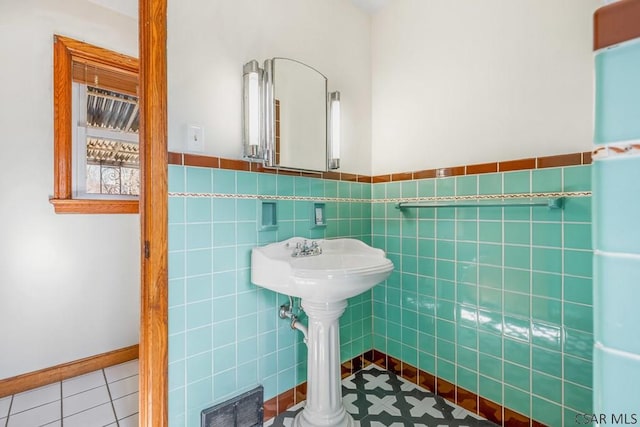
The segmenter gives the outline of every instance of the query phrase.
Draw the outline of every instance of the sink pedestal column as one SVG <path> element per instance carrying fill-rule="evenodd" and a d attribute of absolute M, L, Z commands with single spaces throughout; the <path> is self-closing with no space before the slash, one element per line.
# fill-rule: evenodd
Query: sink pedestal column
<path fill-rule="evenodd" d="M 293 427 L 350 427 L 354 425 L 353 417 L 345 411 L 342 401 L 341 384 L 339 326 L 339 319 L 347 305 L 346 300 L 332 303 L 318 303 L 302 299 L 301 305 L 308 316 L 308 355 L 306 407 L 294 418 Z"/>

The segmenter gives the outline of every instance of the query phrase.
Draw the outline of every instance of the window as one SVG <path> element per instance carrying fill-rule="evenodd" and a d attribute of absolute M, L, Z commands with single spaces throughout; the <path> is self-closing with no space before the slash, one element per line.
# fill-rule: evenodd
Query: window
<path fill-rule="evenodd" d="M 140 182 L 138 133 L 139 122 L 138 87 L 138 59 L 57 35 L 54 42 L 54 195 L 50 200 L 57 213 L 137 213 Z"/>
<path fill-rule="evenodd" d="M 77 124 L 74 135 L 73 152 L 74 165 L 73 170 L 77 172 L 72 178 L 74 197 L 87 197 L 120 198 L 127 197 L 135 199 L 139 194 L 139 159 L 138 138 L 139 110 L 137 97 L 114 91 L 101 89 L 81 83 L 73 82 L 74 99 L 78 99 L 78 108 L 73 109 L 73 123 Z"/>

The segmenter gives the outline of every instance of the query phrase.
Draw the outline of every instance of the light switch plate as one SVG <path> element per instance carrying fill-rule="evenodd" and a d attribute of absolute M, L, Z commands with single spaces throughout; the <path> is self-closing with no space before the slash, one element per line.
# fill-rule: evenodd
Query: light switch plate
<path fill-rule="evenodd" d="M 191 152 L 195 152 L 202 153 L 204 150 L 204 131 L 203 127 L 197 125 L 189 124 L 187 127 L 187 132 L 186 151 Z"/>

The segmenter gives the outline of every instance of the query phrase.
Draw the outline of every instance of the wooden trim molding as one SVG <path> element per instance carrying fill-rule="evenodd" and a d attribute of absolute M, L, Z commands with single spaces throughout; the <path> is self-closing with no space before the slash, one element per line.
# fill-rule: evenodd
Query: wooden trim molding
<path fill-rule="evenodd" d="M 139 345 L 134 345 L 128 347 L 81 359 L 13 377 L 0 380 L 0 398 L 71 378 L 132 360 L 137 359 L 139 354 Z"/>
<path fill-rule="evenodd" d="M 50 202 L 54 207 L 55 213 L 71 214 L 75 213 L 92 214 L 136 214 L 139 210 L 139 204 L 138 200 L 109 200 L 107 204 L 104 200 L 82 199 L 55 199 L 51 198 Z"/>
<path fill-rule="evenodd" d="M 72 62 L 71 49 L 67 48 L 66 38 L 54 36 L 54 80 L 53 84 L 54 100 L 54 199 L 71 199 L 72 193 L 72 93 Z"/>
<path fill-rule="evenodd" d="M 58 46 L 63 48 L 72 61 L 76 61 L 89 64 L 94 64 L 99 67 L 112 70 L 123 71 L 131 75 L 137 75 L 139 71 L 139 60 L 136 58 L 93 45 L 67 37 L 59 35 L 54 35 L 54 43 Z M 73 70 L 64 70 L 66 73 Z M 58 42 L 62 44 L 57 45 Z"/>
<path fill-rule="evenodd" d="M 168 229 L 168 195 L 167 172 L 168 157 L 167 144 L 167 61 L 166 42 L 167 18 L 167 0 L 139 0 L 140 86 L 140 149 L 141 183 L 140 200 L 141 242 L 141 299 L 139 409 L 139 427 L 164 427 L 168 425 L 168 249 L 167 243 Z"/>
<path fill-rule="evenodd" d="M 593 47 L 594 51 L 608 47 L 640 37 L 640 0 L 619 0 L 597 9 L 594 15 Z"/>
<path fill-rule="evenodd" d="M 53 196 L 50 200 L 56 213 L 83 213 L 87 214 L 100 213 L 138 213 L 138 201 L 122 200 L 89 200 L 74 201 L 72 193 L 72 155 L 73 151 L 72 140 L 72 87 L 74 63 L 80 62 L 94 64 L 100 67 L 112 70 L 120 70 L 130 76 L 138 73 L 138 59 L 59 35 L 54 35 L 54 70 L 53 74 L 54 110 L 54 187 Z"/>

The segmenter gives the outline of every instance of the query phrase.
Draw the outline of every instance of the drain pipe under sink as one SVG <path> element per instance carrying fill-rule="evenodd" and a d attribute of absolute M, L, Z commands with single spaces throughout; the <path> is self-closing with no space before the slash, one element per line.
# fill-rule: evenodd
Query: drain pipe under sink
<path fill-rule="evenodd" d="M 300 323 L 296 317 L 295 319 L 295 314 L 293 319 L 292 317 L 291 327 L 292 329 L 296 329 L 302 332 L 302 333 L 304 337 L 303 342 L 308 345 L 308 336 L 307 327 Z"/>
<path fill-rule="evenodd" d="M 297 315 L 293 311 L 293 298 L 289 295 L 289 303 L 281 305 L 279 313 L 280 318 L 284 319 L 286 318 L 291 319 L 291 328 L 299 330 L 304 336 L 303 342 L 308 345 L 308 332 L 307 327 L 300 322 Z"/>

